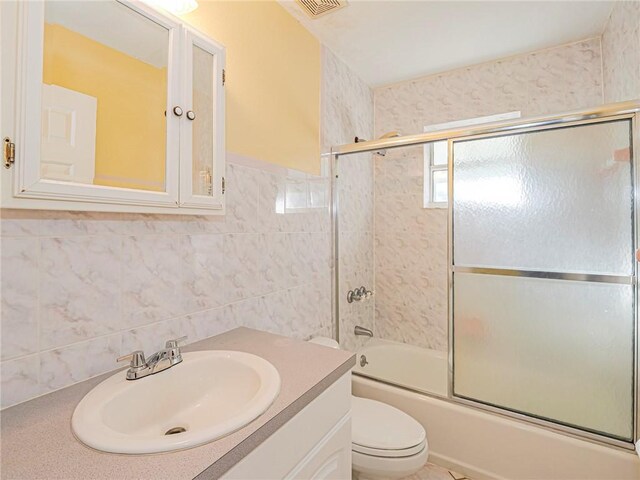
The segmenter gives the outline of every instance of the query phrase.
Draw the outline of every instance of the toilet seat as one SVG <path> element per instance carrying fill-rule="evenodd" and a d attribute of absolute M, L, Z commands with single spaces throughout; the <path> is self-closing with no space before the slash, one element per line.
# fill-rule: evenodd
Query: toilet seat
<path fill-rule="evenodd" d="M 352 443 L 352 451 L 366 455 L 387 458 L 400 458 L 415 455 L 423 451 L 426 445 L 426 440 L 415 446 L 407 449 L 376 449 Z"/>
<path fill-rule="evenodd" d="M 424 450 L 426 445 L 426 433 L 422 425 L 410 416 L 396 408 L 378 401 L 352 396 L 352 451 L 376 457 L 393 458 L 407 457 L 418 454 Z"/>

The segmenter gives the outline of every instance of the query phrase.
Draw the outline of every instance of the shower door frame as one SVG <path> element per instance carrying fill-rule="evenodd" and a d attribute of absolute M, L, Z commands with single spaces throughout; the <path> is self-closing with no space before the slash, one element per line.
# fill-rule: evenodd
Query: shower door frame
<path fill-rule="evenodd" d="M 640 166 L 636 165 L 640 148 L 640 100 L 602 105 L 598 107 L 556 114 L 497 122 L 469 127 L 341 145 L 331 148 L 331 209 L 334 263 L 333 282 L 333 323 L 337 339 L 340 340 L 339 241 L 339 198 L 337 186 L 338 176 L 337 168 L 341 156 L 358 153 L 374 152 L 378 150 L 420 145 L 447 139 L 449 152 L 448 173 L 449 190 L 448 215 L 448 387 L 447 397 L 435 397 L 442 400 L 484 411 L 598 444 L 633 450 L 634 443 L 509 410 L 454 396 L 453 388 L 453 212 L 452 192 L 453 188 L 453 142 L 465 139 L 524 133 L 626 119 L 630 119 L 632 137 L 630 163 L 631 169 L 633 215 L 632 219 L 633 249 L 634 255 L 640 246 Z M 633 269 L 630 282 L 633 287 L 633 374 L 632 383 L 633 401 L 632 422 L 634 442 L 640 432 L 640 419 L 638 413 L 638 397 L 640 392 L 638 382 L 639 335 L 638 330 L 638 261 L 632 260 Z M 584 278 L 584 275 L 571 274 L 557 277 L 569 279 L 573 275 L 579 275 L 575 279 Z M 394 384 L 397 388 L 410 389 Z M 608 276 L 595 275 L 590 278 Z"/>
<path fill-rule="evenodd" d="M 521 269 L 486 268 L 480 267 L 464 267 L 454 265 L 454 207 L 453 203 L 454 155 L 453 149 L 456 142 L 501 137 L 507 135 L 515 135 L 604 123 L 614 121 L 630 120 L 631 145 L 630 168 L 630 180 L 632 184 L 632 251 L 634 255 L 639 244 L 638 239 L 638 175 L 634 160 L 637 126 L 635 112 L 619 115 L 613 114 L 595 118 L 557 123 L 539 126 L 512 129 L 507 133 L 501 132 L 485 133 L 448 139 L 448 191 L 450 200 L 448 204 L 448 353 L 449 360 L 448 371 L 448 397 L 459 403 L 495 413 L 499 413 L 577 436 L 625 448 L 634 448 L 633 443 L 621 439 L 572 426 L 515 411 L 505 407 L 494 406 L 481 401 L 454 395 L 454 273 L 470 273 L 479 274 L 493 272 L 505 276 L 576 281 L 591 281 L 595 282 L 628 285 L 633 287 L 632 301 L 633 327 L 633 352 L 632 389 L 634 393 L 632 401 L 632 437 L 637 440 L 638 428 L 637 410 L 638 392 L 638 302 L 637 273 L 638 262 L 632 259 L 632 271 L 630 275 L 580 274 L 576 273 L 528 271 Z"/>

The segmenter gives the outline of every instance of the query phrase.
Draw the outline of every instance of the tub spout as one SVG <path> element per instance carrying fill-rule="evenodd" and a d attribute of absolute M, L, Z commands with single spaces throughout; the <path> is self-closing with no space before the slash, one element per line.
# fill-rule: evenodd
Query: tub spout
<path fill-rule="evenodd" d="M 373 337 L 373 333 L 370 329 L 357 325 L 354 329 L 354 334 L 357 336 L 364 336 Z"/>

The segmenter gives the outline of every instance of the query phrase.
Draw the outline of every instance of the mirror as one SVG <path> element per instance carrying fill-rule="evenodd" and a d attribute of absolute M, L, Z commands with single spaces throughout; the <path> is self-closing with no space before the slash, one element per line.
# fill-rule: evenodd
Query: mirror
<path fill-rule="evenodd" d="M 212 133 L 215 119 L 214 114 L 215 110 L 213 94 L 215 90 L 214 83 L 214 55 L 196 45 L 192 49 L 193 79 L 193 90 L 192 94 L 193 102 L 193 115 L 197 114 L 197 118 L 193 117 L 192 143 L 193 147 L 192 158 L 193 166 L 192 170 L 193 194 L 203 196 L 213 196 L 213 169 L 212 160 L 214 156 L 214 139 Z"/>
<path fill-rule="evenodd" d="M 115 1 L 84 2 L 70 1 L 57 1 L 45 3 L 45 18 L 42 97 L 42 138 L 40 172 L 42 179 L 164 192 L 166 188 L 166 125 L 169 30 L 125 5 Z"/>

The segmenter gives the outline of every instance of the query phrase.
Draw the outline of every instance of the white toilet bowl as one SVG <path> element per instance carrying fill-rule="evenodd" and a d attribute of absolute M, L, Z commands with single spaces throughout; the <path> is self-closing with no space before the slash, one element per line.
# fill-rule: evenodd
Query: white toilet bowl
<path fill-rule="evenodd" d="M 397 479 L 414 474 L 426 464 L 428 455 L 428 445 L 425 431 L 421 424 L 401 410 L 379 401 L 352 396 L 352 465 L 355 480 L 367 480 Z M 340 348 L 335 340 L 318 336 L 309 342 L 333 348 Z"/>
<path fill-rule="evenodd" d="M 397 479 L 411 475 L 421 469 L 427 461 L 428 453 L 428 446 L 425 431 L 421 424 L 405 413 L 387 404 L 378 401 L 352 396 L 352 467 L 358 479 Z"/>

